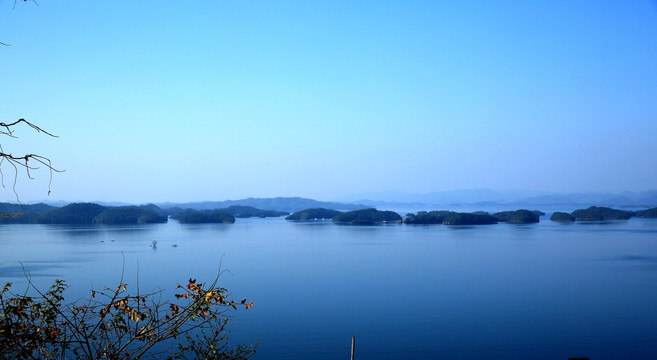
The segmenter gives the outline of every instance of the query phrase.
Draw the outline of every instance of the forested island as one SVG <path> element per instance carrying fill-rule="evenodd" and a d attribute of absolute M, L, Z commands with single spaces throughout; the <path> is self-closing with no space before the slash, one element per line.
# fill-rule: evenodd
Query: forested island
<path fill-rule="evenodd" d="M 201 210 L 174 208 L 161 208 L 153 204 L 134 206 L 105 206 L 94 203 L 72 203 L 62 207 L 56 207 L 44 204 L 24 205 L 0 203 L 0 214 L 5 214 L 0 217 L 0 224 L 104 224 L 108 225 L 115 224 L 136 224 L 167 223 L 169 215 L 181 223 L 234 223 L 236 218 L 260 217 L 278 217 L 290 214 L 283 211 L 258 209 L 250 206 L 231 206 L 221 209 Z"/>
<path fill-rule="evenodd" d="M 336 216 L 342 214 L 342 212 L 336 210 L 321 208 L 313 208 L 295 212 L 284 219 L 289 220 L 303 221 L 312 220 L 322 220 L 331 219 Z"/>
<path fill-rule="evenodd" d="M 636 217 L 643 218 L 657 218 L 657 208 L 652 208 L 650 209 L 638 211 L 635 213 Z"/>
<path fill-rule="evenodd" d="M 545 214 L 539 211 L 532 211 L 522 209 L 514 211 L 507 211 L 491 214 L 482 211 L 471 213 L 465 213 L 449 211 L 432 211 L 428 212 L 422 211 L 416 214 L 408 213 L 403 223 L 412 224 L 433 224 L 456 225 L 483 225 L 494 224 L 500 222 L 505 222 L 517 224 L 530 223 L 538 223 L 540 216 Z"/>
<path fill-rule="evenodd" d="M 499 219 L 487 213 L 482 212 L 474 213 L 467 213 L 448 211 L 433 211 L 427 212 L 421 211 L 416 214 L 409 213 L 404 220 L 404 223 L 409 224 L 433 224 L 456 225 L 479 225 L 494 224 L 499 222 Z"/>
<path fill-rule="evenodd" d="M 133 224 L 166 223 L 168 218 L 166 212 L 154 205 L 109 207 L 93 203 L 74 203 L 58 208 L 43 204 L 18 206 L 18 208 L 9 206 L 1 206 L 2 209 L 10 208 L 12 210 L 5 216 L 0 218 L 0 223 L 11 223 L 24 224 L 28 223 L 39 224 Z"/>
<path fill-rule="evenodd" d="M 373 208 L 368 208 L 370 209 L 356 210 L 339 214 L 333 217 L 332 221 L 337 224 L 364 225 L 371 225 L 387 223 L 402 223 L 402 217 L 394 211 L 385 211 L 377 210 Z"/>
<path fill-rule="evenodd" d="M 280 217 L 290 214 L 284 211 L 259 209 L 251 206 L 235 205 L 224 208 L 202 210 L 176 207 L 162 208 L 153 204 L 144 205 L 108 206 L 92 203 L 73 203 L 60 207 L 56 207 L 42 203 L 31 205 L 0 203 L 0 224 L 139 224 L 166 223 L 169 216 L 181 223 L 234 223 L 237 218 L 264 217 Z M 396 212 L 379 210 L 372 208 L 344 212 L 326 208 L 311 208 L 295 212 L 284 219 L 295 221 L 331 220 L 334 224 L 360 225 L 373 225 L 402 223 L 406 224 L 483 225 L 504 222 L 515 224 L 538 223 L 545 212 L 523 209 L 493 213 L 481 211 L 469 213 L 443 210 L 437 211 L 422 211 L 407 214 L 403 217 Z M 603 207 L 592 206 L 585 209 L 579 209 L 569 213 L 556 211 L 551 215 L 550 220 L 558 222 L 626 220 L 632 217 L 647 218 L 657 218 L 657 208 L 635 211 L 622 210 Z"/>
<path fill-rule="evenodd" d="M 545 213 L 537 210 L 522 209 L 511 211 L 504 211 L 491 214 L 483 211 L 468 213 L 443 210 L 439 211 L 420 211 L 416 213 L 409 213 L 403 218 L 397 213 L 390 211 L 383 211 L 372 208 L 347 212 L 343 213 L 333 210 L 318 208 L 320 209 L 308 209 L 296 212 L 285 219 L 288 220 L 302 221 L 328 219 L 331 214 L 336 214 L 330 219 L 337 224 L 360 225 L 374 225 L 392 223 L 402 223 L 412 225 L 436 224 L 451 225 L 485 225 L 503 222 L 514 224 L 525 224 L 538 223 Z M 583 221 L 625 220 L 635 216 L 645 218 L 657 218 L 657 208 L 648 209 L 637 212 L 592 206 L 588 208 L 576 210 L 571 213 L 554 212 L 549 220 L 562 222 Z"/>
<path fill-rule="evenodd" d="M 540 217 L 546 214 L 542 212 L 537 210 L 532 211 L 524 209 L 521 209 L 513 211 L 506 211 L 495 213 L 492 215 L 502 222 L 506 222 L 516 224 L 533 223 L 537 223 L 540 221 Z"/>
<path fill-rule="evenodd" d="M 179 223 L 235 223 L 235 217 L 231 214 L 224 211 L 216 210 L 207 210 L 201 211 L 190 209 L 186 209 L 181 211 L 180 211 L 171 216 L 172 219 L 178 220 Z"/>
<path fill-rule="evenodd" d="M 260 218 L 273 217 L 278 217 L 290 214 L 282 211 L 270 210 L 263 210 L 248 206 L 233 205 L 226 208 L 222 208 L 206 210 L 199 210 L 188 208 L 187 209 L 173 208 L 167 209 L 171 215 L 171 218 L 177 220 L 181 223 L 234 223 L 236 218 L 247 218 L 256 217 Z"/>
<path fill-rule="evenodd" d="M 586 209 L 579 209 L 574 211 L 569 214 L 564 212 L 556 212 L 551 216 L 550 220 L 554 221 L 563 222 L 586 221 L 597 221 L 620 220 L 627 220 L 634 216 L 642 218 L 657 218 L 657 208 L 653 208 L 636 212 L 632 211 L 621 210 L 603 207 L 592 206 Z"/>

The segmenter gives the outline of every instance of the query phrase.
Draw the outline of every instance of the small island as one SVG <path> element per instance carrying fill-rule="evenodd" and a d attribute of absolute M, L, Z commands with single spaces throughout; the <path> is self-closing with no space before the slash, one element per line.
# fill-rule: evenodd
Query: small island
<path fill-rule="evenodd" d="M 457 213 L 450 211 L 428 211 L 430 212 L 423 211 L 419 211 L 416 215 L 411 213 L 407 214 L 404 220 L 404 223 L 409 224 L 442 224 L 446 217 Z"/>
<path fill-rule="evenodd" d="M 657 218 L 657 208 L 652 208 L 648 209 L 639 211 L 636 212 L 636 216 L 640 218 Z"/>
<path fill-rule="evenodd" d="M 332 221 L 337 224 L 362 225 L 374 225 L 388 223 L 402 223 L 402 217 L 394 211 L 382 211 L 372 208 L 368 209 L 358 210 L 342 213 L 337 215 L 332 218 Z"/>
<path fill-rule="evenodd" d="M 616 220 L 626 220 L 630 218 L 636 214 L 631 211 L 627 211 L 614 209 L 613 208 L 592 206 L 586 209 L 581 209 L 573 211 L 571 214 L 578 221 L 593 221 Z"/>
<path fill-rule="evenodd" d="M 520 209 L 513 211 L 505 211 L 492 214 L 492 216 L 496 217 L 500 222 L 505 222 L 513 224 L 517 224 L 536 223 L 540 222 L 540 216 L 545 215 L 545 213 L 536 210 L 532 211 L 524 209 Z"/>
<path fill-rule="evenodd" d="M 416 214 L 409 213 L 404 220 L 404 223 L 409 224 L 432 224 L 455 225 L 484 225 L 495 224 L 502 221 L 495 216 L 489 214 L 486 212 L 479 212 L 467 213 L 450 211 L 446 211 L 421 211 Z"/>
<path fill-rule="evenodd" d="M 185 224 L 214 223 L 228 223 L 232 224 L 236 220 L 234 216 L 226 212 L 217 210 L 209 210 L 201 211 L 190 209 L 186 209 L 172 215 L 171 218 L 176 220 L 180 223 Z"/>
<path fill-rule="evenodd" d="M 579 209 L 574 211 L 569 214 L 564 212 L 554 212 L 549 220 L 561 222 L 586 221 L 597 221 L 620 220 L 626 220 L 636 215 L 637 213 L 630 211 L 614 209 L 607 207 L 590 206 L 588 209 Z"/>
<path fill-rule="evenodd" d="M 161 223 L 166 223 L 168 220 L 168 216 L 151 208 L 134 206 L 123 206 L 121 207 L 111 207 L 106 209 L 92 219 L 92 224 L 138 224 Z"/>
<path fill-rule="evenodd" d="M 311 209 L 307 209 L 300 211 L 295 212 L 284 219 L 288 220 L 299 221 L 320 220 L 324 220 L 331 219 L 338 215 L 343 213 L 340 211 L 322 208 L 313 208 Z"/>
<path fill-rule="evenodd" d="M 25 220 L 29 220 L 33 223 L 46 224 L 137 224 L 160 223 L 166 223 L 168 219 L 167 215 L 158 207 L 154 205 L 135 206 L 108 207 L 92 203 L 73 203 L 62 207 L 53 209 L 32 217 L 27 216 Z"/>
<path fill-rule="evenodd" d="M 497 218 L 491 215 L 479 213 L 452 213 L 446 217 L 443 221 L 443 225 L 484 225 L 495 224 L 499 222 Z"/>
<path fill-rule="evenodd" d="M 570 214 L 564 212 L 560 212 L 556 211 L 558 212 L 554 212 L 550 218 L 551 221 L 564 222 L 573 222 L 575 221 L 575 217 Z"/>

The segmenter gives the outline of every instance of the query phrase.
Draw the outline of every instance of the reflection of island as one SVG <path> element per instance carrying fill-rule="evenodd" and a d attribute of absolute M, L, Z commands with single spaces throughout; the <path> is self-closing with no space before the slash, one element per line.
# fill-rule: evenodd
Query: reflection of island
<path fill-rule="evenodd" d="M 331 219 L 336 216 L 343 213 L 340 211 L 322 208 L 313 208 L 295 212 L 289 216 L 284 219 L 289 220 L 304 221 L 311 220 L 320 220 Z"/>

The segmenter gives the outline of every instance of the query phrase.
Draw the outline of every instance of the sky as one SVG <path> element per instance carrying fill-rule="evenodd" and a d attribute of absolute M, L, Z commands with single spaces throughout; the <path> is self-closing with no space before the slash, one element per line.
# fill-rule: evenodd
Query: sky
<path fill-rule="evenodd" d="M 55 1 L 19 2 L 0 0 L 0 41 L 12 46 L 0 46 L 0 122 L 10 123 L 22 117 L 59 136 L 54 139 L 23 126 L 16 129 L 17 138 L 1 137 L 3 151 L 16 155 L 30 153 L 47 156 L 62 173 L 54 174 L 48 196 L 49 173 L 44 169 L 33 173 L 34 181 L 19 173 L 16 189 L 22 201 L 65 201 L 177 202 L 287 196 L 332 200 L 354 193 L 397 190 L 414 193 L 485 188 L 503 190 L 526 189 L 554 192 L 640 191 L 657 188 L 657 0 L 564 1 L 339 1 Z M 16 201 L 12 188 L 14 169 L 3 163 L 4 185 L 0 201 Z"/>

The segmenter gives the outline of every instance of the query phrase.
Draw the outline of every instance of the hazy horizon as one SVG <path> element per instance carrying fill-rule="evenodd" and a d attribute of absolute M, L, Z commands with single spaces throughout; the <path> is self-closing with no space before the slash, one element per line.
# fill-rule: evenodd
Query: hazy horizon
<path fill-rule="evenodd" d="M 44 170 L 33 172 L 34 181 L 19 173 L 16 189 L 22 202 L 42 201 L 173 202 L 295 196 L 330 201 L 358 193 L 396 191 L 419 193 L 485 188 L 506 191 L 521 189 L 555 193 L 632 192 L 655 190 L 657 142 L 657 4 L 653 1 L 613 2 L 581 1 L 528 2 L 524 1 L 313 2 L 298 1 L 181 3 L 141 2 L 17 2 L 0 0 L 0 41 L 12 46 L 0 46 L 2 123 L 24 118 L 59 136 L 53 139 L 24 126 L 15 129 L 16 140 L 5 136 L 0 143 L 4 151 L 15 155 L 33 153 L 49 157 L 55 167 L 67 171 L 53 176 L 51 194 L 47 197 L 49 174 Z M 4 163 L 4 202 L 13 202 L 13 168 Z"/>
<path fill-rule="evenodd" d="M 618 206 L 629 206 L 622 201 L 634 201 L 636 206 L 643 207 L 657 206 L 657 189 L 652 189 L 634 192 L 630 191 L 614 192 L 574 192 L 570 193 L 550 192 L 531 190 L 515 190 L 501 191 L 493 189 L 482 188 L 480 189 L 465 189 L 450 191 L 441 191 L 425 193 L 416 193 L 401 191 L 367 192 L 348 194 L 344 196 L 333 198 L 311 198 L 299 196 L 276 196 L 260 197 L 248 196 L 241 198 L 215 198 L 197 199 L 178 201 L 165 200 L 161 201 L 147 201 L 139 202 L 108 199 L 45 199 L 25 201 L 21 199 L 20 203 L 27 204 L 45 203 L 50 204 L 64 204 L 85 202 L 109 204 L 109 205 L 182 204 L 241 201 L 252 199 L 273 199 L 280 198 L 287 199 L 300 198 L 326 202 L 361 204 L 376 203 L 380 205 L 388 204 L 440 206 L 479 205 L 486 203 L 517 206 L 523 204 L 531 207 L 539 204 L 522 203 L 527 200 L 538 201 L 542 200 L 553 201 L 561 199 L 572 199 L 563 205 L 593 205 L 608 206 L 613 204 L 605 201 L 619 201 Z M 0 202 L 17 203 L 15 199 Z M 556 204 L 546 203 L 542 206 L 552 206 Z"/>

